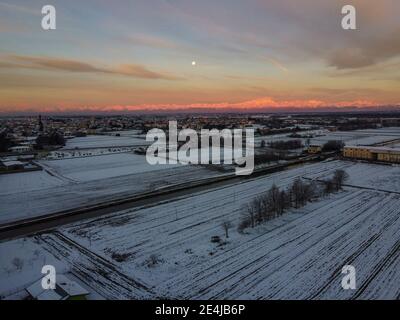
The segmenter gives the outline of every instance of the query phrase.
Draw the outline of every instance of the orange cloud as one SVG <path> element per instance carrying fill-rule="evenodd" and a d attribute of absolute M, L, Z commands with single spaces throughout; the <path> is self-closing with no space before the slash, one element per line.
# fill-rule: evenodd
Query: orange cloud
<path fill-rule="evenodd" d="M 115 67 L 99 67 L 88 63 L 75 60 L 47 57 L 24 56 L 18 55 L 8 56 L 8 61 L 0 62 L 0 68 L 13 68 L 36 69 L 86 73 L 101 73 L 121 75 L 144 79 L 176 80 L 180 78 L 166 73 L 155 72 L 142 65 L 136 64 L 125 64 Z"/>

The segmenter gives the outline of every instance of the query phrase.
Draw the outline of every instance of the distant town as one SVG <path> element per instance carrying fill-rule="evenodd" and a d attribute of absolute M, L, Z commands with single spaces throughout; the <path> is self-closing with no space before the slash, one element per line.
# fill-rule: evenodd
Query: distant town
<path fill-rule="evenodd" d="M 129 131 L 135 132 L 136 137 L 143 140 L 143 147 L 149 144 L 144 140 L 146 132 L 154 128 L 168 129 L 168 121 L 177 120 L 179 128 L 190 128 L 198 131 L 202 129 L 253 128 L 258 142 L 256 157 L 258 164 L 264 160 L 288 158 L 300 149 L 310 154 L 317 154 L 328 149 L 343 150 L 343 156 L 370 159 L 374 158 L 398 163 L 398 157 L 394 150 L 376 149 L 362 152 L 358 145 L 364 145 L 356 142 L 353 149 L 344 148 L 344 140 L 336 133 L 361 130 L 400 126 L 400 117 L 395 113 L 371 113 L 348 115 L 330 113 L 325 114 L 278 115 L 274 114 L 223 114 L 208 114 L 192 116 L 185 115 L 141 116 L 78 116 L 74 117 L 60 116 L 6 117 L 0 119 L 1 126 L 0 139 L 0 170 L 7 170 L 27 168 L 32 168 L 31 160 L 54 156 L 59 149 L 66 149 L 67 142 L 72 139 L 81 137 L 101 135 L 119 137 Z M 329 132 L 334 133 L 331 141 L 319 142 L 318 137 L 325 135 Z M 395 143 L 397 139 L 393 141 L 383 141 L 370 145 L 381 147 Z M 114 147 L 132 147 L 123 143 L 119 146 L 116 138 Z M 141 153 L 141 149 L 137 146 L 136 151 Z M 79 145 L 72 148 L 79 150 Z M 388 156 L 389 151 L 394 156 Z M 285 139 L 279 140 L 280 135 Z"/>

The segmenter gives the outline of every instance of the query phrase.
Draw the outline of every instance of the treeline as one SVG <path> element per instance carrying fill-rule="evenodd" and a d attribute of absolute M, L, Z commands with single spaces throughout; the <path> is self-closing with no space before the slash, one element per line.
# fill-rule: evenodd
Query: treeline
<path fill-rule="evenodd" d="M 287 141 L 277 141 L 269 142 L 268 145 L 271 148 L 281 150 L 286 150 L 299 149 L 304 147 L 304 146 L 301 140 L 289 140 Z"/>
<path fill-rule="evenodd" d="M 255 165 L 277 161 L 282 159 L 282 157 L 280 157 L 280 155 L 270 151 L 269 152 L 265 152 L 261 154 L 258 154 L 254 155 L 254 161 Z"/>
<path fill-rule="evenodd" d="M 14 146 L 15 145 L 12 140 L 13 139 L 9 138 L 6 131 L 2 131 L 1 133 L 0 131 L 0 152 L 7 152 L 9 148 Z"/>
<path fill-rule="evenodd" d="M 326 152 L 333 151 L 341 151 L 342 148 L 344 148 L 345 144 L 343 141 L 339 140 L 331 140 L 327 142 L 323 145 L 322 151 Z"/>
<path fill-rule="evenodd" d="M 305 182 L 298 177 L 287 189 L 282 190 L 274 184 L 265 194 L 261 195 L 254 199 L 243 208 L 243 215 L 237 228 L 239 233 L 243 233 L 245 229 L 252 228 L 265 222 L 276 218 L 284 214 L 289 208 L 300 208 L 304 206 L 310 201 L 337 191 L 341 190 L 345 181 L 348 177 L 347 173 L 343 170 L 336 170 L 332 178 L 322 182 L 322 186 L 313 181 L 309 182 Z"/>
<path fill-rule="evenodd" d="M 286 141 L 280 140 L 278 141 L 268 142 L 268 147 L 271 148 L 281 150 L 285 150 L 298 149 L 304 147 L 304 146 L 301 140 L 292 140 Z M 264 140 L 262 140 L 260 144 L 261 148 L 265 148 L 267 145 L 266 141 Z"/>
<path fill-rule="evenodd" d="M 53 131 L 46 135 L 39 135 L 36 139 L 36 148 L 37 150 L 41 150 L 46 146 L 65 146 L 66 142 L 64 136 L 60 133 L 56 131 Z"/>

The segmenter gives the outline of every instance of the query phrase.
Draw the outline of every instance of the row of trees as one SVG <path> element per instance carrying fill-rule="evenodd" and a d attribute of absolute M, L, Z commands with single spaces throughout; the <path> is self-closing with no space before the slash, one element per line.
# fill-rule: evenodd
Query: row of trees
<path fill-rule="evenodd" d="M 301 140 L 290 140 L 286 141 L 272 141 L 268 143 L 268 146 L 271 148 L 281 150 L 290 150 L 303 148 L 304 146 Z"/>
<path fill-rule="evenodd" d="M 0 152 L 7 152 L 10 147 L 14 146 L 14 144 L 12 140 L 8 137 L 6 131 L 2 131 L 4 132 L 0 132 Z"/>
<path fill-rule="evenodd" d="M 280 160 L 284 158 L 287 155 L 283 153 L 278 153 L 271 151 L 266 151 L 266 152 L 254 154 L 254 161 L 255 165 L 264 164 L 262 163 L 267 163 Z"/>
<path fill-rule="evenodd" d="M 348 174 L 343 170 L 336 170 L 332 178 L 323 182 L 325 185 L 324 194 L 328 194 L 334 192 L 340 191 L 342 189 L 345 182 L 348 178 Z"/>
<path fill-rule="evenodd" d="M 56 146 L 54 145 L 61 146 L 65 146 L 66 141 L 65 140 L 64 136 L 60 133 L 56 131 L 52 131 L 47 135 L 39 135 L 36 139 L 36 149 L 40 150 L 44 148 L 44 146 Z"/>
<path fill-rule="evenodd" d="M 345 145 L 343 141 L 339 140 L 331 140 L 327 142 L 323 145 L 322 151 L 326 152 L 335 151 L 341 151 Z"/>
<path fill-rule="evenodd" d="M 305 182 L 299 178 L 296 179 L 288 189 L 282 190 L 274 184 L 266 193 L 254 199 L 243 208 L 244 214 L 237 228 L 239 233 L 243 233 L 246 228 L 254 228 L 255 226 L 276 218 L 282 215 L 288 208 L 299 208 L 305 206 L 309 201 L 336 191 L 340 190 L 348 176 L 344 170 L 336 170 L 331 180 L 319 182 L 325 187 L 320 189 L 320 185 L 313 181 L 309 182 Z"/>

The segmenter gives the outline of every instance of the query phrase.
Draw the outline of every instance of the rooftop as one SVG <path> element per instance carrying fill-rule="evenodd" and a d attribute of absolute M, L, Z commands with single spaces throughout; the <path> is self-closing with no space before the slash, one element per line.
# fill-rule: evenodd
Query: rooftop
<path fill-rule="evenodd" d="M 70 280 L 67 276 L 60 274 L 56 276 L 56 289 L 54 290 L 49 289 L 47 290 L 42 288 L 42 279 L 38 280 L 28 287 L 27 286 L 26 291 L 34 298 L 38 300 L 58 300 L 65 299 L 69 297 L 84 295 L 90 294 L 89 292 L 74 281 Z"/>
<path fill-rule="evenodd" d="M 345 149 L 361 149 L 365 150 L 366 149 L 372 152 L 376 152 L 377 153 L 381 152 L 390 153 L 400 153 L 400 148 L 381 147 L 360 146 L 345 146 Z"/>

